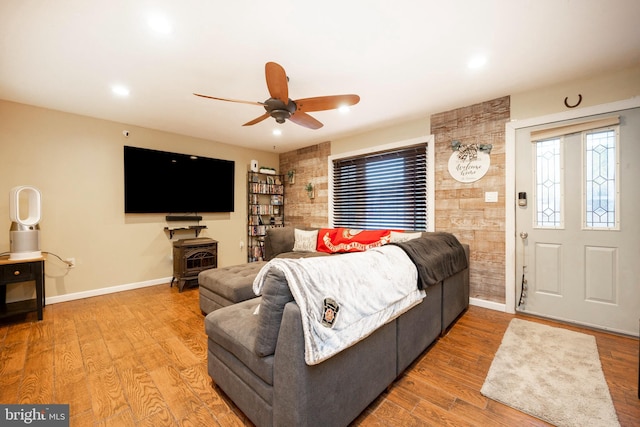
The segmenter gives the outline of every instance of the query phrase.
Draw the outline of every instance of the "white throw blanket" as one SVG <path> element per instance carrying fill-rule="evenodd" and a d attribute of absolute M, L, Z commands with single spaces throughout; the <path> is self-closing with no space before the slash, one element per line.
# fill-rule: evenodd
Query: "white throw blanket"
<path fill-rule="evenodd" d="M 283 272 L 293 295 L 301 311 L 305 345 L 305 362 L 309 365 L 317 364 L 361 340 L 383 325 L 417 304 L 425 297 L 426 293 L 417 288 L 417 268 L 401 248 L 389 245 L 353 254 L 295 259 L 277 258 L 270 261 L 261 269 L 253 283 L 253 291 L 259 296 L 268 270 L 275 269 Z M 332 306 L 337 304 L 337 311 L 332 326 L 327 326 L 327 320 L 331 322 L 332 307 L 327 316 L 326 303 Z"/>

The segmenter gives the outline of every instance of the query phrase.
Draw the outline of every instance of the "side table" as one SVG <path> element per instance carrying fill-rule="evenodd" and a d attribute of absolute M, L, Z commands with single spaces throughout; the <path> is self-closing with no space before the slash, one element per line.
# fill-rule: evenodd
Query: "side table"
<path fill-rule="evenodd" d="M 44 257 L 24 260 L 9 260 L 9 256 L 4 256 L 0 258 L 0 319 L 18 314 L 36 311 L 38 320 L 43 320 L 43 308 L 45 304 L 44 280 Z M 6 301 L 6 288 L 8 284 L 20 282 L 35 282 L 36 298 L 33 299 L 8 303 Z"/>

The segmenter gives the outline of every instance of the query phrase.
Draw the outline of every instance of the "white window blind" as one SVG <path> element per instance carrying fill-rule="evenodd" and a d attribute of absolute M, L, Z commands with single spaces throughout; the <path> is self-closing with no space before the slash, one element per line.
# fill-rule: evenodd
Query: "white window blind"
<path fill-rule="evenodd" d="M 427 230 L 427 143 L 420 145 L 349 158 L 333 160 L 333 226 L 366 229 Z"/>
<path fill-rule="evenodd" d="M 619 116 L 612 116 L 610 117 L 600 118 L 566 124 L 533 131 L 531 133 L 531 140 L 534 142 L 546 139 L 556 138 L 561 136 L 609 126 L 618 125 L 619 123 Z"/>

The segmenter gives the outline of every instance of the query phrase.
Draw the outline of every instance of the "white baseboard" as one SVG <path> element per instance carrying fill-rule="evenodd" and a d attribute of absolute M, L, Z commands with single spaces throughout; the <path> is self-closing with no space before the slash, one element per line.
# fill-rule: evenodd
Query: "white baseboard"
<path fill-rule="evenodd" d="M 110 287 L 68 294 L 45 298 L 46 304 L 52 304 L 75 300 L 98 296 L 146 287 L 169 283 L 172 278 L 168 277 L 165 278 L 161 278 Z M 506 305 L 501 303 L 475 298 L 470 298 L 469 301 L 470 305 L 476 306 L 503 312 L 506 312 Z"/>
<path fill-rule="evenodd" d="M 499 303 L 491 301 L 474 298 L 469 298 L 470 305 L 471 305 L 503 312 L 506 312 L 506 305 L 503 303 Z"/>
<path fill-rule="evenodd" d="M 168 284 L 172 280 L 171 276 L 166 278 L 159 278 L 146 281 L 120 285 L 111 287 L 103 288 L 87 291 L 61 295 L 60 296 L 46 297 L 45 300 L 45 304 L 52 304 L 75 300 L 104 295 L 124 291 L 162 284 Z"/>

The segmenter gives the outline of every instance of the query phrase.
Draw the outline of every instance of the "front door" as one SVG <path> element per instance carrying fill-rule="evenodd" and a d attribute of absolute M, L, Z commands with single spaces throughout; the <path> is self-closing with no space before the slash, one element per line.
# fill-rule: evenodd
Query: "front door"
<path fill-rule="evenodd" d="M 618 112 L 550 125 L 519 129 L 516 133 L 516 190 L 518 194 L 516 212 L 516 251 L 517 287 L 516 302 L 518 311 L 633 335 L 637 335 L 640 312 L 640 107 Z"/>

